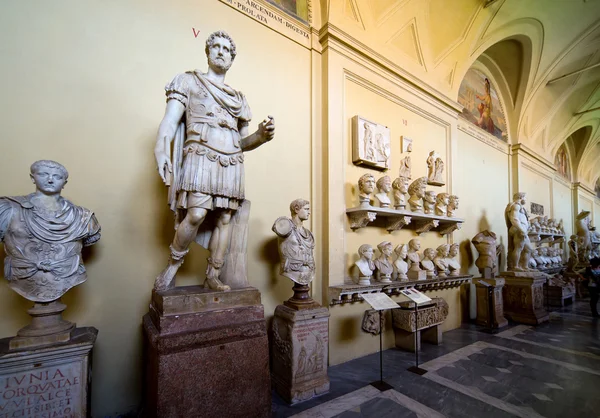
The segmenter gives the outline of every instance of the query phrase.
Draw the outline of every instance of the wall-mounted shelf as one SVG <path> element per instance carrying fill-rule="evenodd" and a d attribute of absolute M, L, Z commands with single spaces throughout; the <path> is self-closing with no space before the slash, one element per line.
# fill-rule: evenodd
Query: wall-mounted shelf
<path fill-rule="evenodd" d="M 361 294 L 383 292 L 389 295 L 399 295 L 401 289 L 414 288 L 421 291 L 430 291 L 458 287 L 466 283 L 471 283 L 472 275 L 462 275 L 460 276 L 451 276 L 440 278 L 410 281 L 395 281 L 389 284 L 382 284 L 378 283 L 367 286 L 362 286 L 354 284 L 348 284 L 329 287 L 329 292 L 330 306 L 334 305 L 357 302 L 362 302 Z"/>
<path fill-rule="evenodd" d="M 551 233 L 543 233 L 529 232 L 528 235 L 531 241 L 541 244 L 546 243 L 550 243 L 554 244 L 559 243 L 563 243 L 565 240 L 565 234 L 559 233 L 561 234 Z"/>
<path fill-rule="evenodd" d="M 367 206 L 358 207 L 347 209 L 346 213 L 349 219 L 351 228 L 354 230 L 365 227 L 371 224 L 375 226 L 385 227 L 390 233 L 403 228 L 413 230 L 420 235 L 429 231 L 436 231 L 443 236 L 459 229 L 464 221 L 464 219 L 439 216 L 400 210 Z"/>

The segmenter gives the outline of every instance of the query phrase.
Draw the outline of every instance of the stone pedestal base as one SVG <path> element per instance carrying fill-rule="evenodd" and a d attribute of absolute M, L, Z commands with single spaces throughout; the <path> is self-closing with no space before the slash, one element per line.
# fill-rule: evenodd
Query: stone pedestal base
<path fill-rule="evenodd" d="M 409 280 L 425 280 L 427 279 L 427 275 L 426 271 L 422 270 L 418 271 L 413 271 L 409 270 L 407 273 L 407 276 Z"/>
<path fill-rule="evenodd" d="M 505 279 L 500 277 L 487 279 L 483 278 L 478 278 L 473 280 L 476 286 L 477 310 L 476 324 L 491 328 L 501 328 L 507 326 L 508 322 L 504 315 L 504 305 L 502 295 L 502 290 L 505 284 Z M 492 290 L 492 309 L 490 309 L 489 295 L 490 287 Z M 489 287 L 484 286 L 480 281 L 487 283 Z"/>
<path fill-rule="evenodd" d="M 448 315 L 449 309 L 447 304 L 443 298 L 433 298 L 431 302 L 418 308 L 417 317 L 414 310 L 414 302 L 403 302 L 399 304 L 400 308 L 392 310 L 392 316 L 396 347 L 413 352 L 421 349 L 421 340 L 438 345 L 442 344 L 442 330 L 441 325 Z M 415 347 L 415 331 L 417 334 Z"/>
<path fill-rule="evenodd" d="M 9 347 L 10 338 L 0 339 L 0 417 L 90 417 L 90 393 L 92 358 L 92 351 L 98 332 L 94 327 L 83 327 L 73 330 L 68 342 L 40 348 L 15 351 Z"/>
<path fill-rule="evenodd" d="M 12 350 L 34 348 L 68 342 L 76 325 L 62 318 L 62 312 L 66 309 L 66 305 L 62 304 L 59 299 L 48 303 L 40 303 L 36 302 L 32 308 L 27 311 L 32 317 L 31 323 L 18 331 L 16 336 L 10 340 L 9 347 Z"/>
<path fill-rule="evenodd" d="M 505 316 L 515 322 L 532 325 L 536 325 L 549 320 L 549 316 L 544 306 L 544 292 L 543 287 L 546 280 L 544 273 L 534 272 L 504 272 L 500 274 L 505 280 L 505 285 L 503 289 L 504 307 Z"/>
<path fill-rule="evenodd" d="M 145 417 L 269 417 L 271 413 L 271 399 L 268 344 L 264 314 L 259 291 L 251 287 L 223 292 L 212 291 L 198 286 L 189 286 L 158 292 L 153 291 L 149 314 L 144 315 L 143 324 L 145 339 L 146 370 L 145 383 Z"/>
<path fill-rule="evenodd" d="M 328 349 L 328 320 L 330 315 L 328 309 L 323 307 L 308 309 L 296 310 L 284 305 L 277 305 L 272 323 L 271 338 L 272 382 L 276 391 L 286 402 L 293 404 L 304 401 L 328 392 L 330 387 L 329 379 L 327 373 Z"/>

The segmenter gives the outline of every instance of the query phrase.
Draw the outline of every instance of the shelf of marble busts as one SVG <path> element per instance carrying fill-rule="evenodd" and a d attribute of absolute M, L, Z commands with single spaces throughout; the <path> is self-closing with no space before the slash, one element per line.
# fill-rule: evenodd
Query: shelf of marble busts
<path fill-rule="evenodd" d="M 391 296 L 400 294 L 400 290 L 411 288 L 415 288 L 421 291 L 428 291 L 445 289 L 457 287 L 467 283 L 471 283 L 472 275 L 461 275 L 459 276 L 451 276 L 440 278 L 421 280 L 394 281 L 386 284 L 382 283 L 374 283 L 370 285 L 363 286 L 355 284 L 347 284 L 329 287 L 330 306 L 363 301 L 360 295 L 367 293 L 378 293 L 383 292 Z"/>
<path fill-rule="evenodd" d="M 551 275 L 563 272 L 566 269 L 566 265 L 562 265 L 556 266 L 558 265 L 552 265 L 552 266 L 540 268 L 537 268 L 537 270 L 543 273 Z"/>
<path fill-rule="evenodd" d="M 383 208 L 370 206 L 360 206 L 345 210 L 350 222 L 351 229 L 355 230 L 371 225 L 385 227 L 390 233 L 403 228 L 413 230 L 419 235 L 429 231 L 437 231 L 443 236 L 461 228 L 464 219 L 452 217 L 447 217 L 387 208 Z M 384 219 L 383 224 L 379 224 L 378 220 Z"/>
<path fill-rule="evenodd" d="M 546 243 L 552 243 L 552 244 L 564 242 L 565 238 L 565 233 L 556 233 L 534 232 L 529 232 L 528 235 L 531 241 L 541 244 Z"/>

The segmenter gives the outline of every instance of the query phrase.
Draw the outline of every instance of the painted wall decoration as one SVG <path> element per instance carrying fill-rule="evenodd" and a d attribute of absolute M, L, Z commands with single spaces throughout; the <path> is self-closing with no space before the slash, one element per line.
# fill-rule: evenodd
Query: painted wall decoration
<path fill-rule="evenodd" d="M 266 0 L 270 3 L 276 6 L 294 17 L 299 19 L 305 22 L 305 23 L 309 23 L 309 0 Z"/>
<path fill-rule="evenodd" d="M 506 118 L 500 103 L 497 92 L 487 76 L 478 70 L 471 68 L 467 72 L 460 86 L 458 101 L 464 107 L 462 116 L 469 121 L 480 128 L 502 140 L 508 142 L 506 123 Z"/>
<path fill-rule="evenodd" d="M 390 165 L 391 150 L 390 145 L 390 129 L 384 125 L 378 124 L 356 115 L 352 118 L 353 142 L 353 163 L 357 165 L 364 165 L 383 170 L 389 169 Z"/>
<path fill-rule="evenodd" d="M 531 214 L 538 215 L 544 215 L 544 206 L 540 204 L 531 202 Z"/>
<path fill-rule="evenodd" d="M 571 181 L 571 173 L 569 160 L 564 143 L 558 150 L 555 157 L 554 163 L 558 173 L 564 178 Z"/>

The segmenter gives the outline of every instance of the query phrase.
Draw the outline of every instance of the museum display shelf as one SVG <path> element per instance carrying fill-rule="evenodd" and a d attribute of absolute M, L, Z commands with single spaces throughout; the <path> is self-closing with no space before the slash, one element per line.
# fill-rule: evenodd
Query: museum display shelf
<path fill-rule="evenodd" d="M 464 219 L 452 217 L 447 217 L 407 211 L 369 206 L 360 206 L 345 210 L 349 219 L 351 228 L 354 230 L 371 225 L 385 227 L 390 233 L 403 228 L 414 230 L 419 235 L 432 230 L 438 232 L 443 236 L 461 228 Z M 383 220 L 382 224 L 379 220 Z"/>
<path fill-rule="evenodd" d="M 543 273 L 551 275 L 553 274 L 560 273 L 566 269 L 566 265 L 561 265 L 559 266 L 554 266 L 542 268 L 537 268 L 537 270 Z"/>
<path fill-rule="evenodd" d="M 421 280 L 394 281 L 388 284 L 378 283 L 363 286 L 355 284 L 347 284 L 329 287 L 330 306 L 341 304 L 357 302 L 362 302 L 361 294 L 383 292 L 391 296 L 400 294 L 400 291 L 408 288 L 415 288 L 421 291 L 428 291 L 445 289 L 457 287 L 467 283 L 471 283 L 472 275 L 460 275 L 458 276 L 451 276 L 440 278 Z"/>
<path fill-rule="evenodd" d="M 528 235 L 531 241 L 541 244 L 546 243 L 560 243 L 564 242 L 565 238 L 565 233 L 557 233 L 535 232 L 529 232 Z"/>

